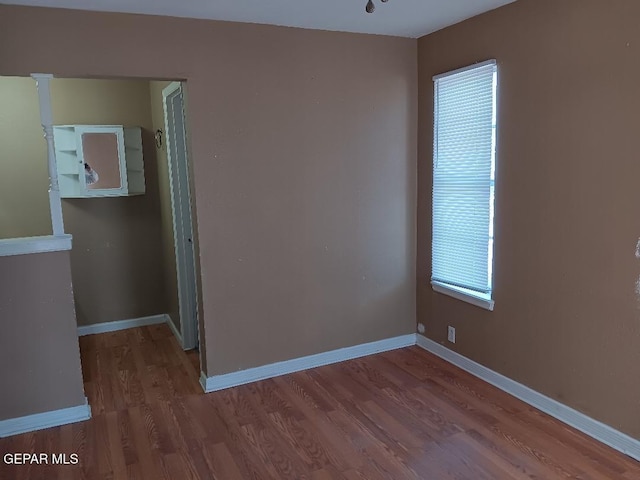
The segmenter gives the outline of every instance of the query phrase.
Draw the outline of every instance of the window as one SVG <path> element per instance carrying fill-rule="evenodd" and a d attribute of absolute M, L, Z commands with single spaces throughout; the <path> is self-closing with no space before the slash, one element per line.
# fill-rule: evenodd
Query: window
<path fill-rule="evenodd" d="M 495 59 L 434 77 L 435 88 L 434 111 L 433 204 L 432 286 L 434 290 L 493 311 L 492 288 L 495 162 L 496 140 L 496 112 L 497 68 Z"/>

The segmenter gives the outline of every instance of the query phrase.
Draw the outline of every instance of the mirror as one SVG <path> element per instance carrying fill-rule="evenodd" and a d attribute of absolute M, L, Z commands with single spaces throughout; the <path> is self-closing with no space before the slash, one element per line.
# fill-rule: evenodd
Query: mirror
<path fill-rule="evenodd" d="M 122 186 L 118 148 L 118 136 L 114 133 L 82 133 L 82 146 L 84 161 L 84 169 L 87 189 L 120 189 Z"/>

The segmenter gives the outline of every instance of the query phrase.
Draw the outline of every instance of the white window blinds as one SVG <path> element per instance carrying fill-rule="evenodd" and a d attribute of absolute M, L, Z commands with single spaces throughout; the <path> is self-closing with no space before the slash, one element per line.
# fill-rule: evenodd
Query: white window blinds
<path fill-rule="evenodd" d="M 492 287 L 494 182 L 495 170 L 497 70 L 495 60 L 435 77 L 433 202 L 432 281 L 469 291 L 490 299 Z"/>

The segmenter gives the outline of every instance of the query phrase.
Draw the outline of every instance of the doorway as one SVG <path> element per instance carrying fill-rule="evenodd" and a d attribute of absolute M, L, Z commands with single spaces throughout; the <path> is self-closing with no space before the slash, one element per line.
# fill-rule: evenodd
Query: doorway
<path fill-rule="evenodd" d="M 198 325 L 198 312 L 197 291 L 190 189 L 189 180 L 188 155 L 185 122 L 185 110 L 183 82 L 172 82 L 162 91 L 168 166 L 176 262 L 181 341 L 183 349 L 190 350 L 198 347 L 199 342 Z"/>

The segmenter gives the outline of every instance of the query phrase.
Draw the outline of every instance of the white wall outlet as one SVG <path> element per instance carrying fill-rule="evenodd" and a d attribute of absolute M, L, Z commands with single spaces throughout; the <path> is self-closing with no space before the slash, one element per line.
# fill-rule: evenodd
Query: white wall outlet
<path fill-rule="evenodd" d="M 448 335 L 447 337 L 449 342 L 454 343 L 456 343 L 456 331 L 455 327 L 451 326 L 448 326 Z"/>
<path fill-rule="evenodd" d="M 419 333 L 424 334 L 425 332 L 425 328 L 424 324 L 420 323 L 418 323 L 417 329 Z"/>

